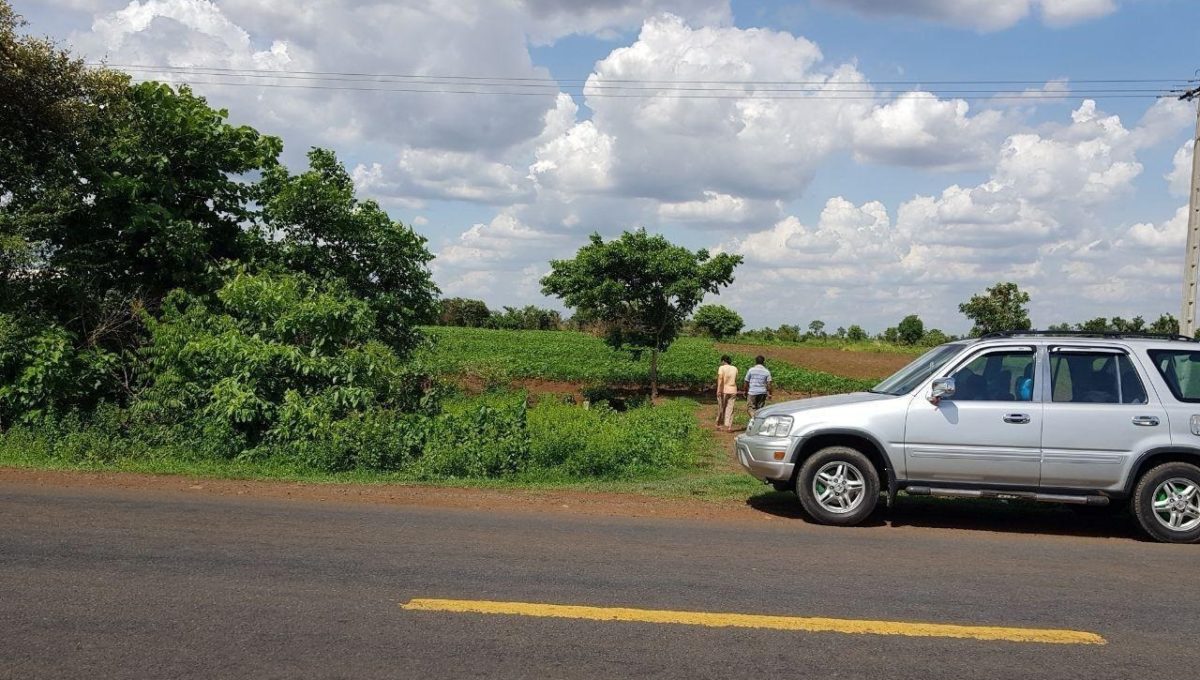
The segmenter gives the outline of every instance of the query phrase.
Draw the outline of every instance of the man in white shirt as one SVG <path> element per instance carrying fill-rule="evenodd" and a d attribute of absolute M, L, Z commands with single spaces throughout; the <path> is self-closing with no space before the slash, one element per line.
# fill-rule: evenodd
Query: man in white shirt
<path fill-rule="evenodd" d="M 716 391 L 717 401 L 717 431 L 731 431 L 737 390 L 737 368 L 732 365 L 731 358 L 725 354 L 721 359 L 721 364 L 718 370 Z"/>
<path fill-rule="evenodd" d="M 764 406 L 770 394 L 772 379 L 771 373 L 764 365 L 765 358 L 760 355 L 755 358 L 755 365 L 748 370 L 744 377 L 744 383 L 746 387 L 747 400 L 750 416 L 753 417 L 756 411 Z"/>

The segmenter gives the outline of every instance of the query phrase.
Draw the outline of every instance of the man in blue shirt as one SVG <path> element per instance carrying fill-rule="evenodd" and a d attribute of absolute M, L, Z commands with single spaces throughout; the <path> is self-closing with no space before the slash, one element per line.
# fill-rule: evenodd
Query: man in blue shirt
<path fill-rule="evenodd" d="M 770 394 L 772 379 L 770 371 L 764 365 L 765 358 L 760 355 L 755 358 L 755 365 L 746 372 L 744 379 L 750 416 L 753 417 L 755 412 L 764 406 Z"/>

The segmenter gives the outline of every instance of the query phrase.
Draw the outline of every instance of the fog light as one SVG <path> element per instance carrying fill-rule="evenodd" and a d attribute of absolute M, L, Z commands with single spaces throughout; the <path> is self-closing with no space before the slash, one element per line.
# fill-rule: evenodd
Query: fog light
<path fill-rule="evenodd" d="M 786 455 L 784 451 L 774 451 L 774 459 L 778 461 L 783 460 Z"/>

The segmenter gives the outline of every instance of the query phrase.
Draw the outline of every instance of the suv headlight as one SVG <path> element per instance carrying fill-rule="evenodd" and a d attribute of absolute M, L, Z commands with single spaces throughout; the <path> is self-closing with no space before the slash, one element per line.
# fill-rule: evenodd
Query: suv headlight
<path fill-rule="evenodd" d="M 757 433 L 765 436 L 784 437 L 789 434 L 793 424 L 793 418 L 789 416 L 782 416 L 777 415 L 766 417 L 758 428 Z"/>

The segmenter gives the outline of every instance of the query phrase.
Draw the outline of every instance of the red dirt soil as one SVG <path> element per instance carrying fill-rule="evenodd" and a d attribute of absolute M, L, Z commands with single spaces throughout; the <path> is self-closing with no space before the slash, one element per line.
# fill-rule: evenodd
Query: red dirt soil
<path fill-rule="evenodd" d="M 734 521 L 779 521 L 780 516 L 749 507 L 744 501 L 701 501 L 686 498 L 674 499 L 629 494 L 566 490 L 507 490 L 437 487 L 391 484 L 310 483 L 262 480 L 232 480 L 116 472 L 51 471 L 0 467 L 0 486 L 69 489 L 115 489 L 148 493 L 181 493 L 205 496 L 262 498 L 278 500 L 423 507 L 428 508 L 483 510 L 494 512 L 526 512 L 594 516 L 644 517 Z M 786 500 L 781 503 L 790 507 L 795 502 Z"/>
<path fill-rule="evenodd" d="M 797 366 L 851 378 L 882 379 L 912 361 L 916 357 L 905 354 L 850 351 L 834 348 L 817 348 L 732 344 L 716 344 L 718 351 L 754 356 L 760 354 L 767 358 L 766 364 L 769 368 L 771 359 L 778 359 Z"/>

